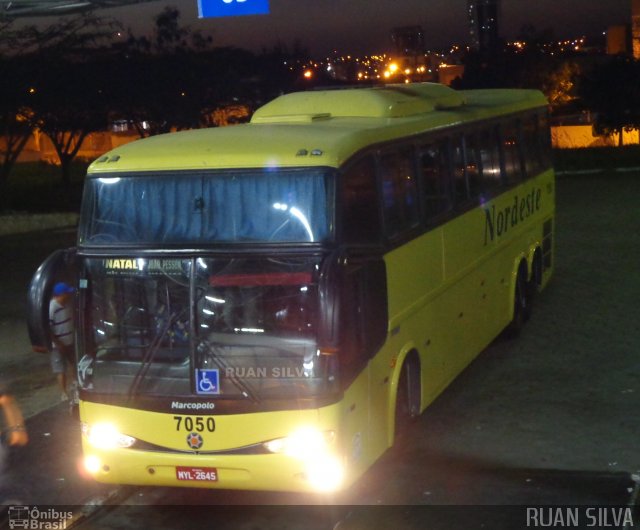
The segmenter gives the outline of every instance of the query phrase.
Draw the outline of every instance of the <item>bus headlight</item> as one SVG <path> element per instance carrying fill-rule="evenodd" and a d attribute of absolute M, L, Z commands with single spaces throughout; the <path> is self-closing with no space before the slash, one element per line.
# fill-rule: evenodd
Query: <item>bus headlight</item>
<path fill-rule="evenodd" d="M 301 460 L 305 460 L 330 451 L 335 442 L 335 431 L 321 431 L 311 428 L 303 428 L 293 433 L 289 436 L 268 441 L 263 444 L 266 449 L 273 453 L 284 454 Z"/>
<path fill-rule="evenodd" d="M 90 425 L 82 423 L 81 428 L 83 433 L 89 444 L 98 449 L 106 449 L 127 448 L 132 446 L 137 441 L 133 437 L 120 433 L 113 424 L 107 423 L 98 423 L 94 425 Z"/>

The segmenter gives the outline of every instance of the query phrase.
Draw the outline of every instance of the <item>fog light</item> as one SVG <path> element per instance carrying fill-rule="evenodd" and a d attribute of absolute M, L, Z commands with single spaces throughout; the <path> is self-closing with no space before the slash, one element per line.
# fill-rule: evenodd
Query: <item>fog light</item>
<path fill-rule="evenodd" d="M 101 466 L 101 462 L 99 458 L 93 455 L 89 455 L 84 458 L 84 466 L 85 470 L 91 474 L 96 474 L 100 470 Z"/>
<path fill-rule="evenodd" d="M 310 484 L 315 490 L 323 492 L 330 492 L 339 489 L 344 477 L 344 469 L 338 458 L 332 455 L 324 455 L 309 461 L 306 465 L 306 475 Z"/>
<path fill-rule="evenodd" d="M 304 476 L 312 487 L 319 492 L 328 492 L 338 490 L 344 480 L 344 468 L 339 458 L 335 455 L 336 435 L 335 431 L 321 431 L 307 426 L 296 431 L 289 436 L 268 441 L 263 444 L 266 449 L 271 452 L 286 455 L 302 462 L 304 466 Z"/>

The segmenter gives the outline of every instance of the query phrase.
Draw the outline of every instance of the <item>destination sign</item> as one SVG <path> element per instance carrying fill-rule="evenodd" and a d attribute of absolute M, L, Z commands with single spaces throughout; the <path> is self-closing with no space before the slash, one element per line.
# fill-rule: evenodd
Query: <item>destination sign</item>
<path fill-rule="evenodd" d="M 269 14 L 269 0 L 198 0 L 198 13 L 200 18 L 208 18 L 253 15 L 260 15 Z"/>

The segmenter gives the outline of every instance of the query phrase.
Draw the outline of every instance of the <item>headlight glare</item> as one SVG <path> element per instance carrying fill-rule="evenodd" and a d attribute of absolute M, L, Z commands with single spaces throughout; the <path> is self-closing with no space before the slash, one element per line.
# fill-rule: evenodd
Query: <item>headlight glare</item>
<path fill-rule="evenodd" d="M 137 441 L 133 437 L 120 433 L 113 424 L 107 423 L 98 423 L 94 425 L 89 425 L 83 422 L 82 427 L 82 432 L 89 444 L 98 449 L 108 449 L 127 448 L 132 446 Z"/>
<path fill-rule="evenodd" d="M 289 436 L 268 441 L 263 444 L 267 450 L 273 453 L 284 454 L 302 460 L 329 452 L 335 441 L 335 431 L 321 431 L 311 428 L 303 428 L 293 433 Z"/>
<path fill-rule="evenodd" d="M 307 462 L 306 469 L 306 476 L 308 481 L 315 490 L 322 492 L 329 492 L 338 490 L 341 486 L 344 478 L 344 468 L 339 459 L 334 456 L 328 455 L 323 455 L 319 458 Z"/>

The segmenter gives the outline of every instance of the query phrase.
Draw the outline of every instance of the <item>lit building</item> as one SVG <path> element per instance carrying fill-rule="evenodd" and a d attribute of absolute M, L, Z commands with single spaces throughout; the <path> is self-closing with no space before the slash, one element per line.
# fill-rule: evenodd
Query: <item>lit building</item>
<path fill-rule="evenodd" d="M 424 29 L 417 25 L 393 28 L 391 32 L 391 38 L 395 48 L 393 58 L 383 73 L 383 78 L 390 82 L 396 82 L 431 81 L 435 80 L 435 72 L 431 62 L 431 55 L 426 50 Z"/>
<path fill-rule="evenodd" d="M 482 53 L 490 52 L 498 46 L 499 38 L 499 30 L 498 23 L 500 7 L 500 0 L 468 0 L 467 5 L 470 33 L 471 47 L 476 50 Z"/>
<path fill-rule="evenodd" d="M 632 32 L 632 43 L 633 55 L 635 59 L 640 59 L 640 0 L 632 0 Z"/>
<path fill-rule="evenodd" d="M 629 53 L 630 49 L 628 43 L 628 34 L 629 34 L 627 26 L 621 25 L 623 26 L 612 26 L 607 29 L 607 38 L 606 42 L 607 54 L 611 55 L 624 54 Z"/>

